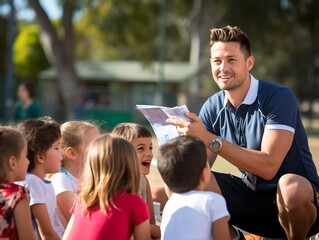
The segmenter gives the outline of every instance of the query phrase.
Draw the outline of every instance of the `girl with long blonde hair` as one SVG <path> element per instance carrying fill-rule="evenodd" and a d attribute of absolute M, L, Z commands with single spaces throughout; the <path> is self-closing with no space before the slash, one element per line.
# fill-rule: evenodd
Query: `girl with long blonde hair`
<path fill-rule="evenodd" d="M 106 239 L 129 240 L 134 233 L 134 240 L 150 240 L 149 219 L 149 213 L 146 203 L 138 195 L 140 180 L 140 172 L 137 157 L 134 148 L 131 143 L 124 139 L 111 134 L 103 134 L 92 142 L 88 150 L 86 163 L 81 181 L 79 194 L 76 203 L 71 210 L 72 214 L 71 218 L 64 235 L 62 239 Z"/>
<path fill-rule="evenodd" d="M 140 167 L 141 177 L 139 192 L 140 197 L 142 197 L 145 201 L 147 203 L 150 215 L 150 227 L 151 237 L 153 240 L 157 240 L 161 238 L 160 226 L 156 225 L 155 218 L 153 203 L 151 188 L 149 181 L 146 176 L 150 173 L 152 158 L 153 160 L 153 152 L 152 135 L 150 131 L 144 126 L 139 124 L 133 123 L 119 123 L 112 131 L 112 133 L 118 136 L 122 137 L 127 140 L 132 144 L 135 149 Z"/>

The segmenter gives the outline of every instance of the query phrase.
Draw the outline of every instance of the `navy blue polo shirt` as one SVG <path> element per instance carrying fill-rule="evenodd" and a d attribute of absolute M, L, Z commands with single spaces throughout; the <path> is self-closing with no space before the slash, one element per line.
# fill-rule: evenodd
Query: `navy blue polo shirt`
<path fill-rule="evenodd" d="M 301 120 L 300 114 L 296 98 L 291 90 L 283 86 L 263 80 L 257 80 L 250 74 L 251 81 L 249 90 L 242 104 L 236 110 L 231 106 L 224 91 L 220 91 L 209 98 L 204 104 L 199 115 L 208 131 L 232 143 L 248 149 L 261 150 L 261 142 L 265 129 L 277 129 L 286 130 L 294 133 L 293 142 L 278 172 L 272 180 L 267 180 L 257 177 L 256 187 L 260 190 L 275 189 L 280 176 L 287 173 L 294 173 L 305 177 L 311 182 L 319 187 L 319 182 L 316 168 L 313 161 L 309 148 L 307 136 Z"/>

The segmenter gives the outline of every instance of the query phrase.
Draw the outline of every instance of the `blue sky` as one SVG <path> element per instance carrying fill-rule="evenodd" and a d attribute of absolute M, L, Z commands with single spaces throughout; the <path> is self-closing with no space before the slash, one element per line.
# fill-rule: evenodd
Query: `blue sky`
<path fill-rule="evenodd" d="M 33 10 L 27 7 L 27 1 L 25 0 L 14 0 L 17 13 L 17 18 L 25 20 L 30 21 L 35 18 L 35 14 Z M 61 12 L 56 0 L 40 0 L 41 4 L 52 20 L 55 19 L 59 18 L 61 16 Z M 9 10 L 9 6 L 1 6 L 0 10 L 1 14 L 7 14 Z"/>

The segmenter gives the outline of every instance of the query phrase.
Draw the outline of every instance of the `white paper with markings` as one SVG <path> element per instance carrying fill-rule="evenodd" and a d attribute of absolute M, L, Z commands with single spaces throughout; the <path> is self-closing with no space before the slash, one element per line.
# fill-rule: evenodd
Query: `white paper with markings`
<path fill-rule="evenodd" d="M 154 131 L 158 141 L 159 145 L 162 145 L 169 140 L 174 138 L 180 135 L 177 131 L 176 125 L 166 123 L 166 120 L 169 118 L 181 119 L 190 122 L 190 121 L 184 114 L 189 111 L 186 105 L 178 106 L 171 108 L 162 106 L 150 105 L 136 105 L 136 109 L 140 111 L 150 123 Z"/>

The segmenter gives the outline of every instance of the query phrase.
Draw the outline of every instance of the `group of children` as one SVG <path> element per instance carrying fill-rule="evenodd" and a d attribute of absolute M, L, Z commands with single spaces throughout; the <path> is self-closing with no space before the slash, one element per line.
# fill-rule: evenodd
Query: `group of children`
<path fill-rule="evenodd" d="M 124 239 L 128 240 L 171 239 L 230 239 L 228 227 L 229 216 L 223 196 L 213 193 L 204 191 L 211 175 L 207 160 L 206 147 L 200 140 L 189 136 L 180 136 L 161 146 L 157 158 L 159 171 L 166 185 L 166 193 L 170 197 L 164 208 L 161 228 L 155 224 L 154 211 L 150 185 L 146 177 L 149 173 L 153 157 L 152 135 L 146 127 L 133 123 L 122 123 L 116 126 L 111 133 L 102 133 L 97 125 L 83 121 L 71 121 L 60 124 L 48 117 L 21 121 L 16 127 L 6 126 L 0 127 L 0 210 L 0 239 Z"/>

